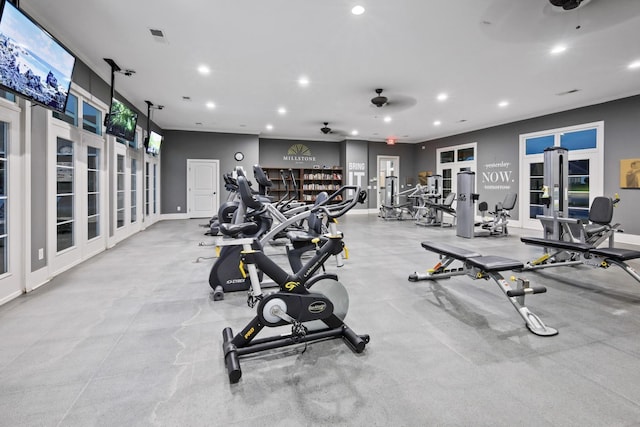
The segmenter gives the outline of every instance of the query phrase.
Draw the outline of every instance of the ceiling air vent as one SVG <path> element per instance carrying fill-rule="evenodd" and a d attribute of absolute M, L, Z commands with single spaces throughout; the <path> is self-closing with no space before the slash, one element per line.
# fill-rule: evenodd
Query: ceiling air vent
<path fill-rule="evenodd" d="M 575 93 L 579 91 L 579 89 L 573 89 L 571 90 L 570 90 L 562 92 L 555 94 L 558 96 L 562 96 Z"/>
<path fill-rule="evenodd" d="M 154 40 L 161 43 L 166 43 L 167 41 L 164 34 L 162 30 L 158 29 L 149 29 L 150 32 Z"/>

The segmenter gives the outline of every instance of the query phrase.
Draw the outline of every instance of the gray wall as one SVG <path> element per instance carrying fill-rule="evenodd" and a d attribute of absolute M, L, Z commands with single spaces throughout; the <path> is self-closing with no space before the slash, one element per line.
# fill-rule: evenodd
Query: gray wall
<path fill-rule="evenodd" d="M 363 205 L 359 205 L 354 209 L 367 209 L 369 205 L 372 196 L 372 192 L 368 190 L 369 185 L 369 170 L 368 147 L 369 143 L 365 141 L 347 140 L 349 141 L 343 141 L 341 149 L 344 162 L 344 176 L 346 185 L 360 185 L 362 190 L 367 191 L 367 200 Z"/>
<path fill-rule="evenodd" d="M 220 192 L 224 191 L 221 178 L 223 173 L 230 172 L 238 165 L 242 166 L 248 174 L 252 177 L 252 167 L 259 162 L 259 144 L 257 135 L 215 133 L 207 132 L 177 131 L 163 131 L 164 138 L 161 148 L 161 214 L 178 213 L 177 207 L 181 206 L 180 214 L 186 212 L 187 202 L 186 188 L 187 178 L 187 159 L 216 159 L 220 161 L 220 174 L 219 178 L 221 183 Z M 243 162 L 237 162 L 234 158 L 234 153 L 240 151 L 245 155 Z M 225 194 L 221 194 L 220 200 L 224 200 Z"/>
<path fill-rule="evenodd" d="M 31 272 L 36 271 L 46 266 L 47 252 L 47 160 L 47 144 L 46 117 L 47 111 L 42 107 L 36 106 L 32 108 L 31 143 L 31 187 L 30 191 L 31 207 Z M 38 260 L 38 249 L 44 248 L 44 259 Z"/>
<path fill-rule="evenodd" d="M 436 170 L 436 148 L 478 141 L 478 165 L 479 169 L 485 164 L 503 159 L 508 162 L 513 162 L 514 177 L 518 179 L 520 172 L 518 168 L 518 155 L 519 135 L 527 133 L 600 121 L 604 121 L 604 196 L 611 196 L 618 192 L 622 200 L 614 214 L 614 221 L 622 224 L 625 231 L 634 234 L 640 234 L 640 224 L 637 220 L 637 208 L 640 204 L 640 190 L 628 189 L 621 189 L 619 185 L 619 160 L 627 158 L 640 158 L 640 95 L 591 106 L 494 127 L 459 135 L 429 141 L 415 146 L 415 156 L 417 164 L 424 165 L 424 170 Z M 498 201 L 503 198 L 494 196 L 493 200 Z"/>

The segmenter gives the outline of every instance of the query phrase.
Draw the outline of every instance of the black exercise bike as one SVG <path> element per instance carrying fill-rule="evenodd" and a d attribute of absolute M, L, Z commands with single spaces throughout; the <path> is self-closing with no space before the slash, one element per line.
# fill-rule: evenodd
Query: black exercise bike
<path fill-rule="evenodd" d="M 344 247 L 343 236 L 332 227 L 329 233 L 323 236 L 314 240 L 318 246 L 314 256 L 294 274 L 288 273 L 270 259 L 260 250 L 242 250 L 241 265 L 252 270 L 257 268 L 272 279 L 279 285 L 278 291 L 264 296 L 257 304 L 257 314 L 235 337 L 230 327 L 223 329 L 223 352 L 230 382 L 235 384 L 241 379 L 240 357 L 267 350 L 303 343 L 334 338 L 343 338 L 344 342 L 356 353 L 361 353 L 369 341 L 369 335 L 358 335 L 343 322 L 348 310 L 348 295 L 345 288 L 338 280 L 336 274 L 322 273 L 316 274 L 331 256 L 342 254 Z M 329 201 L 342 200 L 341 209 L 336 210 L 325 204 L 312 208 L 315 213 L 325 216 L 330 224 L 335 224 L 337 218 L 343 215 L 358 203 L 362 203 L 366 197 L 366 193 L 356 186 L 345 186 L 330 196 Z M 291 324 L 291 333 L 257 339 L 257 335 L 266 327 L 276 327 Z M 247 229 L 255 226 L 247 223 Z M 242 224 L 234 226 L 242 228 Z"/>

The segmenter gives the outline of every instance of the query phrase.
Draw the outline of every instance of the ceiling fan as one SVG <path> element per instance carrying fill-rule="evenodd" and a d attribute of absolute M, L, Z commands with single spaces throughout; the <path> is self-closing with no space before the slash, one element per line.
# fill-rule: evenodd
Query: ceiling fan
<path fill-rule="evenodd" d="M 328 135 L 337 135 L 342 136 L 346 135 L 346 132 L 340 130 L 336 130 L 329 127 L 329 122 L 323 122 L 324 125 L 320 130 L 323 134 Z"/>
<path fill-rule="evenodd" d="M 394 95 L 392 100 L 386 96 L 382 94 L 384 89 L 380 88 L 376 88 L 374 93 L 378 94 L 370 100 L 372 106 L 375 106 L 376 108 L 393 109 L 394 111 L 398 111 L 406 109 L 416 105 L 417 101 L 416 99 L 411 97 L 400 95 Z"/>
<path fill-rule="evenodd" d="M 565 10 L 572 10 L 580 6 L 583 1 L 584 0 L 549 0 L 552 5 L 557 7 L 561 7 Z"/>

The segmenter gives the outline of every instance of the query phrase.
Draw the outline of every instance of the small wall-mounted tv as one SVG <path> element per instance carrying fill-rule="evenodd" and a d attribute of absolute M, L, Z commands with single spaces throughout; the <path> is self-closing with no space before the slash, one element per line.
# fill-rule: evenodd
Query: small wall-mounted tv
<path fill-rule="evenodd" d="M 130 141 L 134 141 L 138 114 L 130 109 L 124 104 L 114 98 L 113 97 L 111 104 L 110 111 L 106 118 L 105 118 L 106 132 L 117 137 Z"/>
<path fill-rule="evenodd" d="M 64 114 L 76 57 L 31 18 L 6 0 L 0 0 L 0 86 L 30 100 Z"/>
<path fill-rule="evenodd" d="M 149 135 L 148 140 L 146 145 L 147 149 L 147 153 L 155 155 L 159 154 L 160 148 L 160 146 L 162 142 L 163 137 L 157 133 L 153 131 L 151 131 Z"/>

